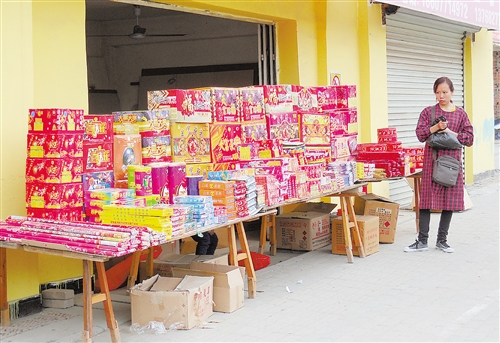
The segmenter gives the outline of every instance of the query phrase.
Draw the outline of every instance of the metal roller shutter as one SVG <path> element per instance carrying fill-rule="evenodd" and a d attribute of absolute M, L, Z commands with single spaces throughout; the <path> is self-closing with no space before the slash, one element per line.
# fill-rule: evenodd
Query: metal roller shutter
<path fill-rule="evenodd" d="M 442 75 L 450 78 L 454 84 L 455 90 L 453 98 L 454 102 L 457 106 L 463 106 L 463 42 L 467 30 L 477 32 L 478 28 L 457 23 L 435 16 L 400 8 L 396 14 L 387 16 L 386 23 L 387 69 L 388 91 L 388 118 L 389 126 L 397 129 L 398 139 L 406 146 L 415 146 L 422 145 L 415 136 L 415 129 L 420 113 L 424 107 L 436 103 L 432 88 L 435 80 Z M 390 181 L 390 196 L 392 200 L 400 204 L 403 208 L 411 205 L 413 192 L 407 180 Z"/>

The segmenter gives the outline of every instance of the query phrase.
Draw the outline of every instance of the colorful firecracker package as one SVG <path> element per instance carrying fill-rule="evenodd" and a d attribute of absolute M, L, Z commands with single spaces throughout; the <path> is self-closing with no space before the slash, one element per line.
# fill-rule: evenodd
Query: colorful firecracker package
<path fill-rule="evenodd" d="M 171 204 L 175 203 L 173 201 L 174 197 L 179 196 L 186 196 L 187 194 L 186 164 L 182 162 L 175 163 L 168 163 L 168 179 L 169 199 L 169 203 Z"/>
<path fill-rule="evenodd" d="M 84 171 L 89 172 L 108 171 L 113 169 L 113 143 L 85 143 L 83 147 L 83 151 Z"/>
<path fill-rule="evenodd" d="M 82 174 L 83 189 L 84 193 L 90 190 L 94 190 L 108 188 L 112 188 L 114 184 L 114 173 L 111 169 L 110 171 L 94 172 L 87 172 Z"/>
<path fill-rule="evenodd" d="M 295 112 L 290 112 L 288 113 L 273 113 L 266 116 L 267 124 L 267 128 L 269 132 L 269 139 L 279 139 L 285 141 L 297 141 L 300 139 L 299 128 L 299 115 Z"/>
<path fill-rule="evenodd" d="M 148 91 L 148 109 L 170 108 L 170 118 L 178 122 L 208 123 L 212 122 L 212 116 L 210 102 L 210 90 L 178 90 L 170 90 Z"/>
<path fill-rule="evenodd" d="M 139 130 L 142 136 L 159 135 L 170 135 L 170 109 L 156 109 L 152 110 L 144 111 L 144 113 L 141 117 L 141 119 L 138 124 L 139 124 Z"/>
<path fill-rule="evenodd" d="M 264 91 L 262 87 L 243 87 L 239 89 L 240 93 L 241 109 L 241 122 L 252 121 L 257 120 L 261 120 L 265 118 L 264 95 Z"/>
<path fill-rule="evenodd" d="M 332 86 L 334 90 L 335 94 L 336 102 L 336 108 L 341 109 L 346 109 L 352 107 L 357 107 L 356 96 L 356 85 L 339 85 L 337 86 Z"/>
<path fill-rule="evenodd" d="M 213 166 L 213 171 L 234 171 L 238 169 L 239 169 L 239 162 L 225 162 L 221 163 L 214 163 Z"/>
<path fill-rule="evenodd" d="M 350 140 L 351 138 L 351 141 L 353 136 L 344 136 L 340 137 L 336 137 L 332 139 L 331 148 L 331 157 L 334 159 L 350 156 L 352 155 L 351 150 L 352 152 L 352 149 L 349 144 L 350 144 Z"/>
<path fill-rule="evenodd" d="M 83 161 L 81 158 L 75 159 L 67 158 L 63 159 L 33 158 L 26 158 L 26 182 L 33 183 L 67 183 L 82 182 L 81 174 L 83 173 Z"/>
<path fill-rule="evenodd" d="M 212 119 L 214 123 L 239 122 L 241 114 L 240 113 L 239 94 L 239 90 L 236 88 L 230 88 L 215 87 L 211 88 L 210 87 L 211 101 Z"/>
<path fill-rule="evenodd" d="M 305 157 L 308 164 L 316 163 L 320 163 L 322 164 L 327 163 L 332 160 L 331 159 L 331 147 L 319 146 L 306 146 Z"/>
<path fill-rule="evenodd" d="M 83 133 L 83 116 L 84 110 L 79 109 L 48 108 L 50 109 L 29 109 L 28 126 L 28 133 L 50 132 L 67 133 Z"/>
<path fill-rule="evenodd" d="M 318 112 L 318 106 L 317 89 L 314 87 L 308 87 L 304 86 L 292 85 L 292 96 L 293 110 L 295 111 Z"/>
<path fill-rule="evenodd" d="M 132 135 L 114 135 L 113 152 L 113 168 L 115 176 L 115 180 L 127 180 L 127 169 L 129 165 L 142 165 L 142 158 L 141 137 L 138 133 Z"/>
<path fill-rule="evenodd" d="M 282 156 L 283 151 L 282 146 L 282 141 L 278 139 L 270 139 L 266 140 L 258 141 L 259 145 L 259 158 L 271 158 L 278 157 Z"/>
<path fill-rule="evenodd" d="M 293 112 L 292 91 L 292 85 L 263 85 L 261 86 L 255 86 L 263 88 L 265 110 L 266 114 L 274 113 Z"/>
<path fill-rule="evenodd" d="M 83 139 L 88 142 L 113 142 L 113 115 L 84 115 L 83 120 L 83 124 L 84 130 Z"/>
<path fill-rule="evenodd" d="M 186 165 L 186 175 L 189 176 L 202 176 L 207 179 L 208 172 L 213 170 L 213 164 L 211 163 L 194 163 L 192 164 L 190 163 Z"/>
<path fill-rule="evenodd" d="M 212 157 L 212 161 L 215 163 L 229 162 L 238 160 L 238 147 L 242 142 L 241 124 L 212 124 L 210 127 L 210 134 Z"/>
<path fill-rule="evenodd" d="M 162 136 L 144 136 L 141 132 L 142 152 L 142 160 L 144 164 L 152 163 L 157 162 L 172 162 L 171 145 L 171 135 Z"/>
<path fill-rule="evenodd" d="M 152 167 L 148 166 L 136 166 L 134 169 L 134 176 L 136 196 L 143 196 L 152 195 Z"/>
<path fill-rule="evenodd" d="M 242 142 L 252 142 L 269 139 L 268 134 L 266 122 L 265 120 L 258 120 L 260 121 L 248 122 L 244 122 L 241 124 L 242 138 Z"/>
<path fill-rule="evenodd" d="M 314 114 L 304 113 L 300 115 L 300 129 L 301 141 L 308 145 L 314 145 L 318 146 L 323 145 L 330 145 L 330 118 L 328 115 L 320 114 Z"/>
<path fill-rule="evenodd" d="M 81 182 L 77 183 L 56 184 L 42 183 L 26 183 L 26 207 L 33 208 L 62 209 L 78 207 L 83 205 L 83 186 Z"/>
<path fill-rule="evenodd" d="M 357 133 L 358 131 L 357 108 L 350 108 L 348 109 L 340 109 L 324 112 L 330 115 L 330 131 L 331 137 L 335 137 L 350 134 Z"/>
<path fill-rule="evenodd" d="M 211 162 L 210 153 L 210 138 L 209 124 L 203 123 L 173 123 L 171 127 L 172 151 L 172 158 L 174 162 L 198 163 Z"/>
<path fill-rule="evenodd" d="M 321 112 L 332 110 L 336 109 L 337 107 L 336 93 L 334 87 L 335 86 L 317 86 L 316 89 L 317 94 L 318 110 Z"/>
<path fill-rule="evenodd" d="M 81 207 L 77 207 L 61 209 L 33 208 L 27 207 L 27 217 L 31 217 L 51 220 L 72 221 L 70 222 L 78 221 L 82 221 L 82 215 L 83 215 Z"/>
<path fill-rule="evenodd" d="M 249 143 L 243 143 L 238 146 L 239 160 L 242 161 L 251 161 L 259 158 L 259 143 L 257 142 L 251 142 Z"/>

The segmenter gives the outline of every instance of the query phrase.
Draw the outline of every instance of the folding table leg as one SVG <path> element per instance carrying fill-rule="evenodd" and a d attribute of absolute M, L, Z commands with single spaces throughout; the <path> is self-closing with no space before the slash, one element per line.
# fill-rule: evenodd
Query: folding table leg
<path fill-rule="evenodd" d="M 96 262 L 97 269 L 101 292 L 105 297 L 100 297 L 96 296 L 98 302 L 102 301 L 104 305 L 104 308 L 107 325 L 110 331 L 111 341 L 114 343 L 120 342 L 120 335 L 117 322 L 115 318 L 114 313 L 112 306 L 105 269 L 104 262 Z"/>
<path fill-rule="evenodd" d="M 243 260 L 245 264 L 246 271 L 248 276 L 248 288 L 249 298 L 255 298 L 256 294 L 256 277 L 252 259 L 244 227 L 242 222 L 235 223 L 238 236 L 242 251 L 242 254 L 239 254 L 237 260 Z"/>
<path fill-rule="evenodd" d="M 93 327 L 92 312 L 92 299 L 91 278 L 90 265 L 91 261 L 83 260 L 83 294 L 84 330 L 82 334 L 82 342 L 87 343 L 93 342 L 91 341 Z"/>
<path fill-rule="evenodd" d="M 0 322 L 1 326 L 10 326 L 10 315 L 8 302 L 7 297 L 7 278 L 6 255 L 6 248 L 0 248 Z"/>

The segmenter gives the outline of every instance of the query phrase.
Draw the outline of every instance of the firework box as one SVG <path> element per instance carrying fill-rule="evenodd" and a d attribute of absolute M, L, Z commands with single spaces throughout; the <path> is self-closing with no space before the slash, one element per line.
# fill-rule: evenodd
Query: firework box
<path fill-rule="evenodd" d="M 113 168 L 115 175 L 115 180 L 123 180 L 127 179 L 127 170 L 130 165 L 142 165 L 142 159 L 141 136 L 138 134 L 133 134 L 131 135 L 115 135 L 113 145 Z"/>
<path fill-rule="evenodd" d="M 210 138 L 212 150 L 212 161 L 215 163 L 229 162 L 238 160 L 238 147 L 242 140 L 241 124 L 212 124 L 210 127 Z"/>
<path fill-rule="evenodd" d="M 131 322 L 140 326 L 146 326 L 152 321 L 162 322 L 167 328 L 174 324 L 186 329 L 190 329 L 194 327 L 203 325 L 206 321 L 213 313 L 213 277 L 186 276 L 183 278 L 163 277 L 156 275 L 131 288 L 130 292 L 131 308 Z"/>
<path fill-rule="evenodd" d="M 143 133 L 141 133 L 142 151 L 142 160 L 144 164 L 152 163 L 157 162 L 172 162 L 171 145 L 171 139 L 170 135 L 147 136 L 143 136 Z"/>
<path fill-rule="evenodd" d="M 198 163 L 211 162 L 210 155 L 210 139 L 209 124 L 203 123 L 173 123 L 171 127 L 172 153 L 172 158 L 174 162 Z"/>
<path fill-rule="evenodd" d="M 63 209 L 77 207 L 83 205 L 83 187 L 82 183 L 53 184 L 41 183 L 26 183 L 26 207 L 34 208 Z"/>
<path fill-rule="evenodd" d="M 214 87 L 210 89 L 210 98 L 213 122 L 220 122 L 224 123 L 229 122 L 239 122 L 241 114 L 239 103 L 239 90 L 236 88 L 230 88 Z"/>
<path fill-rule="evenodd" d="M 97 143 L 84 143 L 83 150 L 84 172 L 92 172 L 105 171 L 113 169 L 113 143 L 108 143 L 101 142 Z"/>
<path fill-rule="evenodd" d="M 97 172 L 89 172 L 82 174 L 83 189 L 85 193 L 90 190 L 94 190 L 108 188 L 112 188 L 114 185 L 114 173 L 111 169 L 107 171 Z"/>
<path fill-rule="evenodd" d="M 292 91 L 292 85 L 263 85 L 261 86 L 255 86 L 263 88 L 264 98 L 264 102 L 265 110 L 267 114 L 274 113 L 293 112 Z"/>
<path fill-rule="evenodd" d="M 78 158 L 83 156 L 83 134 L 77 133 L 28 133 L 27 138 L 27 156 L 31 158 Z"/>
<path fill-rule="evenodd" d="M 273 113 L 266 116 L 267 123 L 267 127 L 269 134 L 269 139 L 280 139 L 284 141 L 297 141 L 300 139 L 299 130 L 299 116 L 297 112 L 290 112 L 286 113 Z"/>
<path fill-rule="evenodd" d="M 186 176 L 202 176 L 207 179 L 208 172 L 213 170 L 213 164 L 211 163 L 190 163 L 186 165 Z"/>
<path fill-rule="evenodd" d="M 250 122 L 244 122 L 241 124 L 242 138 L 242 142 L 248 142 L 246 143 L 264 140 L 268 140 L 268 133 L 266 120 L 263 119 L 258 121 Z"/>
<path fill-rule="evenodd" d="M 265 118 L 264 95 L 264 91 L 262 87 L 243 87 L 239 89 L 240 93 L 241 109 L 241 122 L 252 121 L 257 120 L 261 120 Z"/>
<path fill-rule="evenodd" d="M 83 120 L 83 126 L 84 130 L 83 139 L 89 142 L 112 142 L 113 138 L 113 115 L 84 115 Z"/>
<path fill-rule="evenodd" d="M 81 174 L 83 173 L 83 162 L 82 158 L 74 159 L 69 158 L 59 159 L 37 158 L 26 158 L 26 182 L 55 183 L 65 183 L 82 182 Z"/>
<path fill-rule="evenodd" d="M 314 87 L 308 87 L 296 85 L 292 85 L 292 95 L 293 111 L 299 111 L 318 112 L 318 106 L 317 89 Z"/>
<path fill-rule="evenodd" d="M 148 91 L 148 109 L 170 108 L 170 118 L 178 122 L 208 123 L 212 122 L 212 118 L 210 98 L 210 90 L 206 89 L 202 90 L 186 90 L 176 89 L 170 90 Z"/>
<path fill-rule="evenodd" d="M 315 114 L 305 113 L 300 115 L 300 133 L 301 141 L 308 145 L 330 145 L 330 118 L 328 115 L 320 114 Z"/>
<path fill-rule="evenodd" d="M 28 128 L 28 133 L 48 132 L 67 133 L 83 133 L 83 117 L 84 111 L 80 109 L 45 108 L 47 109 L 29 109 Z"/>

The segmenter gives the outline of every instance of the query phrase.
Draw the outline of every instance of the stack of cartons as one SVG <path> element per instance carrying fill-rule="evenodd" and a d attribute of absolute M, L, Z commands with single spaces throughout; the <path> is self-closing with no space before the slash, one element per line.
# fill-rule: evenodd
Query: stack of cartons
<path fill-rule="evenodd" d="M 373 216 L 377 216 L 379 219 L 379 243 L 394 243 L 399 211 L 399 204 L 393 202 L 388 199 L 375 194 L 370 193 L 362 196 L 355 197 L 354 208 L 356 214 Z"/>
<path fill-rule="evenodd" d="M 379 218 L 376 216 L 372 216 L 356 215 L 356 219 L 358 226 L 362 244 L 363 244 L 365 255 L 367 256 L 379 251 Z M 343 228 L 343 222 L 342 217 L 334 217 L 332 220 L 332 253 L 346 255 L 346 245 Z M 352 249 L 353 255 L 359 256 L 359 253 L 354 244 L 354 237 L 351 233 Z"/>

